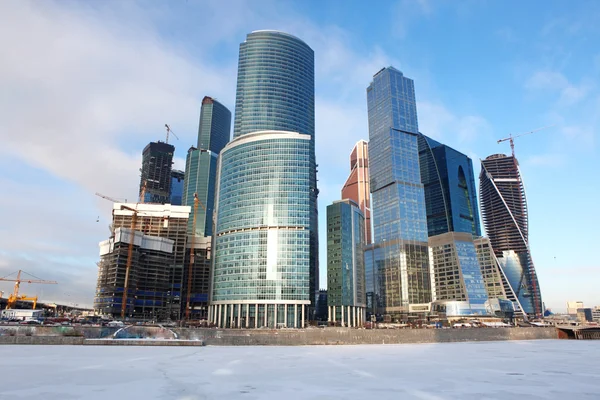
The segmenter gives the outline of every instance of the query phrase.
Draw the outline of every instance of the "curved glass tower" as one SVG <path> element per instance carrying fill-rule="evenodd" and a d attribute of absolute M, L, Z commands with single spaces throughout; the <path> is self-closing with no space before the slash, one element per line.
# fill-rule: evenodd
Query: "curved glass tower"
<path fill-rule="evenodd" d="M 541 316 L 543 311 L 540 291 L 538 281 L 528 243 L 528 214 L 525 193 L 518 166 L 518 162 L 514 157 L 500 154 L 490 156 L 483 160 L 480 176 L 480 200 L 483 220 L 486 232 L 489 237 L 494 253 L 500 266 L 507 295 L 523 312 L 531 316 Z"/>
<path fill-rule="evenodd" d="M 210 314 L 211 321 L 221 327 L 303 327 L 314 305 L 318 288 L 317 196 L 314 139 L 314 53 L 304 42 L 288 34 L 275 31 L 259 31 L 249 34 L 240 48 L 233 140 L 220 153 L 214 239 L 214 260 Z"/>

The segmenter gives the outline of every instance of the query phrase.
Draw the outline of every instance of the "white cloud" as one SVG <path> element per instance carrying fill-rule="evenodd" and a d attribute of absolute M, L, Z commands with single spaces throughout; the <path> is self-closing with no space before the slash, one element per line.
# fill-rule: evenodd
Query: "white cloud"
<path fill-rule="evenodd" d="M 591 89 L 591 85 L 585 82 L 578 85 L 573 84 L 561 73 L 553 71 L 542 70 L 540 71 L 536 71 L 527 81 L 525 85 L 526 88 L 533 91 L 559 92 L 559 103 L 565 105 L 573 105 L 578 103 L 583 100 L 587 96 Z"/>
<path fill-rule="evenodd" d="M 533 155 L 526 159 L 526 163 L 533 166 L 544 167 L 559 167 L 565 165 L 566 161 L 566 155 L 561 154 L 550 153 L 552 154 L 543 154 Z"/>
<path fill-rule="evenodd" d="M 487 120 L 481 116 L 475 115 L 457 116 L 445 107 L 443 104 L 425 101 L 419 101 L 417 105 L 419 121 L 419 128 L 421 132 L 437 140 L 441 140 L 449 145 L 470 144 L 482 137 L 491 136 L 492 130 L 491 126 Z"/>

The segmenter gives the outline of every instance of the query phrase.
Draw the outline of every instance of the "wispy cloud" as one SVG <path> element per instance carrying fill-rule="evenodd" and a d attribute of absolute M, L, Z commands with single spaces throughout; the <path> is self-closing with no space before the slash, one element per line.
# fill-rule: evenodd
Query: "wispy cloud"
<path fill-rule="evenodd" d="M 419 116 L 419 128 L 425 134 L 439 140 L 445 140 L 449 145 L 467 144 L 471 143 L 483 137 L 489 137 L 492 133 L 492 128 L 489 122 L 483 116 L 473 115 L 459 116 L 450 111 L 447 107 L 440 103 L 421 101 L 417 105 Z"/>
<path fill-rule="evenodd" d="M 583 82 L 578 85 L 572 83 L 561 73 L 554 71 L 540 70 L 542 71 L 536 71 L 526 82 L 525 87 L 530 90 L 535 91 L 555 92 L 559 93 L 559 103 L 566 105 L 574 105 L 586 98 L 592 87 L 589 83 Z"/>
<path fill-rule="evenodd" d="M 562 166 L 566 164 L 566 156 L 563 154 L 540 154 L 536 155 L 533 155 L 526 159 L 526 163 L 533 166 L 540 167 L 548 167 L 553 168 Z"/>

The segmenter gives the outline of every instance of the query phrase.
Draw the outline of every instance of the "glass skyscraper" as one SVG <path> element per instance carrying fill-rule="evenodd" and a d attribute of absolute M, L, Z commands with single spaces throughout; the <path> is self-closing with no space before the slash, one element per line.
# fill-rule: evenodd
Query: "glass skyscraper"
<path fill-rule="evenodd" d="M 367 89 L 369 136 L 370 183 L 372 196 L 374 235 L 374 243 L 380 247 L 383 260 L 374 260 L 374 265 L 379 265 L 377 273 L 381 283 L 380 294 L 385 313 L 403 318 L 410 310 L 411 305 L 431 302 L 431 293 L 428 254 L 428 236 L 424 189 L 420 176 L 416 101 L 413 81 L 394 68 L 388 66 L 373 76 L 373 81 Z"/>
<path fill-rule="evenodd" d="M 420 133 L 418 140 L 421 180 L 424 186 L 427 217 L 428 236 L 434 236 L 450 232 L 466 232 L 478 237 L 481 233 L 472 160 L 465 155 Z"/>
<path fill-rule="evenodd" d="M 528 241 L 528 213 L 524 187 L 521 177 L 517 161 L 514 157 L 500 154 L 490 156 L 483 160 L 480 176 L 480 195 L 483 220 L 486 232 L 490 240 L 492 248 L 502 272 L 501 276 L 505 283 L 506 294 L 509 300 L 515 302 L 517 311 L 522 311 L 530 316 L 541 317 L 543 312 L 540 288 L 530 252 Z"/>
<path fill-rule="evenodd" d="M 344 326 L 362 326 L 366 302 L 365 297 L 365 269 L 364 250 L 365 242 L 364 215 L 355 201 L 348 199 L 343 199 L 335 202 L 327 207 L 327 258 L 328 304 L 328 321 L 340 323 Z"/>
<path fill-rule="evenodd" d="M 231 125 L 231 112 L 221 103 L 210 97 L 206 96 L 202 101 L 199 124 L 197 147 L 192 147 L 187 151 L 183 198 L 183 204 L 194 207 L 194 193 L 197 193 L 199 201 L 205 206 L 199 206 L 197 211 L 195 236 L 212 236 L 213 213 L 216 182 L 217 156 L 229 141 Z M 192 234 L 193 217 L 188 224 L 188 234 Z"/>
<path fill-rule="evenodd" d="M 366 244 L 370 244 L 372 240 L 371 230 L 370 205 L 369 166 L 368 155 L 368 143 L 364 140 L 360 140 L 354 147 L 350 155 L 350 174 L 345 183 L 341 191 L 342 199 L 350 199 L 355 201 L 359 206 L 365 217 L 365 238 Z"/>
<path fill-rule="evenodd" d="M 314 305 L 318 293 L 317 216 L 317 196 L 314 139 L 314 52 L 301 40 L 286 33 L 275 31 L 257 31 L 250 34 L 240 46 L 234 127 L 234 139 L 222 150 L 219 160 L 214 258 L 210 314 L 211 321 L 222 327 L 249 327 L 274 326 L 302 327 L 311 312 L 310 305 Z"/>

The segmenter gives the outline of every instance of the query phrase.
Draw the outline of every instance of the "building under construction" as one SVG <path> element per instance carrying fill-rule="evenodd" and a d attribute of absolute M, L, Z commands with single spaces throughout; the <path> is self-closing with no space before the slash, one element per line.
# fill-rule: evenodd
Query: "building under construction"
<path fill-rule="evenodd" d="M 113 207 L 113 234 L 109 240 L 100 243 L 101 256 L 94 309 L 98 312 L 116 317 L 121 315 L 121 311 L 128 257 L 131 239 L 131 228 L 135 231 L 135 239 L 131 247 L 132 251 L 127 289 L 125 315 L 134 319 L 151 320 L 181 320 L 183 287 L 186 261 L 187 225 L 190 212 L 190 206 L 173 206 L 169 204 L 131 204 L 115 203 Z"/>

